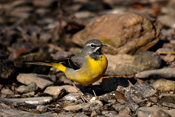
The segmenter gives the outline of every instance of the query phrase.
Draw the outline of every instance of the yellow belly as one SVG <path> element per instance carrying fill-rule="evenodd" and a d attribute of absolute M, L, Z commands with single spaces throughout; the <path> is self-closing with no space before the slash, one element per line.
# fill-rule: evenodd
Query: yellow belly
<path fill-rule="evenodd" d="M 87 57 L 87 62 L 88 64 L 82 66 L 82 68 L 78 70 L 73 70 L 65 73 L 67 77 L 71 80 L 75 81 L 81 84 L 87 86 L 85 85 L 89 85 L 100 79 L 100 78 L 104 73 L 106 71 L 107 65 L 108 64 L 107 61 L 106 57 L 104 55 L 100 55 L 102 56 L 97 60 L 92 59 L 94 58 Z"/>

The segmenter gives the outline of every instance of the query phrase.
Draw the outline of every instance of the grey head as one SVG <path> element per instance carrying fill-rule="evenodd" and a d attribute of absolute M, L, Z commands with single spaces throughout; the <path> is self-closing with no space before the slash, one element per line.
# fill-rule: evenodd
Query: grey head
<path fill-rule="evenodd" d="M 101 53 L 102 48 L 107 46 L 105 45 L 103 45 L 99 40 L 95 39 L 91 40 L 85 43 L 85 45 L 82 52 L 84 54 L 92 55 L 92 56 L 96 55 L 100 55 Z"/>
<path fill-rule="evenodd" d="M 86 62 L 83 61 L 87 61 L 86 60 L 85 56 L 88 55 L 96 60 L 98 60 L 100 56 L 102 53 L 101 54 L 101 49 L 104 47 L 106 47 L 106 45 L 104 45 L 98 40 L 95 39 L 91 40 L 87 42 L 86 43 L 84 46 L 83 51 L 75 56 L 72 56 L 68 63 L 69 63 L 69 66 L 77 66 L 73 68 L 76 69 L 74 68 L 78 69 L 82 67 L 80 66 L 84 65 L 82 64 Z"/>

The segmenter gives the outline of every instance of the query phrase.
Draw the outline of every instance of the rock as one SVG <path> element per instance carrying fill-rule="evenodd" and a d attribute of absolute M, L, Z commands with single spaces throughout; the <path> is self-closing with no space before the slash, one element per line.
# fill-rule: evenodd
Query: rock
<path fill-rule="evenodd" d="M 76 105 L 72 105 L 64 107 L 65 110 L 68 111 L 79 111 L 81 109 L 84 111 L 92 111 L 96 110 L 96 111 L 100 109 L 101 109 L 101 108 L 103 105 L 101 101 L 96 100 L 94 101 L 90 101 L 89 103 L 85 103 Z"/>
<path fill-rule="evenodd" d="M 170 94 L 166 93 L 162 94 L 164 93 L 162 93 L 159 97 L 159 98 L 158 102 L 163 105 L 167 107 L 173 107 L 174 109 L 175 105 L 175 101 L 174 103 L 175 98 L 174 94 L 168 93 Z"/>
<path fill-rule="evenodd" d="M 19 93 L 25 93 L 34 91 L 38 89 L 37 85 L 36 84 L 32 82 L 33 83 L 31 83 L 28 85 L 27 86 L 23 85 L 20 86 L 15 90 Z"/>
<path fill-rule="evenodd" d="M 112 107 L 118 112 L 126 107 L 126 105 L 125 104 L 121 104 L 117 103 L 118 104 L 113 104 Z"/>
<path fill-rule="evenodd" d="M 168 91 L 172 90 L 173 92 L 175 89 L 175 82 L 170 80 L 162 79 L 160 79 L 158 80 L 153 83 L 153 87 L 158 90 L 162 92 Z"/>
<path fill-rule="evenodd" d="M 139 103 L 143 101 L 144 99 L 153 95 L 157 92 L 155 88 L 154 90 L 154 87 L 153 87 L 149 84 L 142 82 L 138 82 L 133 86 L 131 86 L 130 90 L 125 92 L 125 97 L 129 100 L 131 100 L 137 103 Z"/>
<path fill-rule="evenodd" d="M 76 113 L 74 117 L 88 117 L 88 116 L 82 113 L 77 113 L 77 115 Z"/>
<path fill-rule="evenodd" d="M 60 87 L 64 89 L 69 93 L 76 93 L 77 91 L 77 90 L 74 86 L 68 85 L 64 85 Z"/>
<path fill-rule="evenodd" d="M 112 99 L 116 99 L 115 98 L 116 91 L 111 91 L 113 92 L 106 93 L 100 96 L 98 96 L 99 99 L 104 101 L 108 101 Z"/>
<path fill-rule="evenodd" d="M 48 74 L 49 79 L 53 82 L 54 82 L 54 83 L 58 80 L 56 75 Z"/>
<path fill-rule="evenodd" d="M 107 54 L 106 56 L 108 60 L 108 67 L 106 73 L 107 74 L 114 75 L 116 74 L 120 76 L 121 75 L 125 74 L 127 75 L 132 74 L 137 71 L 133 68 L 135 66 L 132 66 L 133 64 L 132 65 L 134 57 L 130 55 L 124 54 L 113 55 L 109 55 Z M 135 72 L 132 72 L 133 71 Z"/>
<path fill-rule="evenodd" d="M 150 116 L 155 117 L 170 117 L 170 115 L 162 110 L 158 110 L 158 111 L 151 113 Z"/>
<path fill-rule="evenodd" d="M 133 84 L 132 85 L 129 81 L 129 86 L 125 88 L 126 87 L 118 86 L 116 90 L 117 91 L 123 93 L 125 92 L 125 90 L 129 89 Z"/>
<path fill-rule="evenodd" d="M 45 87 L 53 84 L 54 83 L 50 81 L 45 79 L 40 76 L 36 74 L 30 73 L 32 74 L 19 74 L 17 77 L 18 82 L 22 83 L 26 85 L 28 85 L 33 82 L 34 83 L 40 88 L 42 89 L 45 88 Z"/>
<path fill-rule="evenodd" d="M 138 91 L 137 93 L 137 89 L 132 87 L 129 92 L 127 92 L 125 93 L 125 97 L 129 100 L 131 100 L 137 103 L 139 103 L 143 101 L 144 99 L 142 95 L 142 93 L 141 95 Z"/>
<path fill-rule="evenodd" d="M 125 95 L 119 92 L 116 92 L 115 97 L 115 98 L 118 102 L 123 103 L 127 101 L 126 97 L 124 96 Z"/>
<path fill-rule="evenodd" d="M 20 106 L 19 105 L 21 106 L 30 105 L 36 106 L 34 105 L 40 105 L 49 103 L 54 99 L 51 97 L 34 97 L 30 98 L 0 98 L 0 101 L 8 104 L 12 104 L 16 106 Z"/>
<path fill-rule="evenodd" d="M 174 117 L 175 109 L 169 109 L 171 110 L 166 110 L 167 113 L 173 117 Z"/>
<path fill-rule="evenodd" d="M 118 115 L 115 117 L 132 117 L 129 115 Z"/>
<path fill-rule="evenodd" d="M 70 94 L 67 95 L 62 98 L 62 99 L 66 101 L 77 101 L 76 97 L 74 95 Z"/>
<path fill-rule="evenodd" d="M 5 104 L 1 102 L 0 103 L 0 112 L 1 114 L 0 115 L 3 117 L 57 117 L 55 115 L 50 112 L 41 114 L 35 114 L 30 112 L 24 111 L 17 109 L 12 108 L 9 106 L 8 106 Z"/>
<path fill-rule="evenodd" d="M 149 70 L 141 72 L 136 74 L 135 77 L 140 78 L 174 78 L 175 76 L 175 72 L 174 74 L 175 68 L 163 68 L 161 69 L 153 70 Z"/>
<path fill-rule="evenodd" d="M 112 104 L 116 103 L 116 100 L 114 99 L 110 99 L 112 100 L 108 100 L 109 105 L 107 104 L 106 103 L 105 108 L 110 107 L 112 106 L 110 106 L 112 102 Z"/>
<path fill-rule="evenodd" d="M 154 103 L 157 103 L 158 99 L 158 97 L 150 97 L 149 100 Z"/>
<path fill-rule="evenodd" d="M 167 107 L 174 108 L 175 108 L 175 105 L 172 101 L 171 103 L 167 102 L 163 102 L 162 105 Z"/>
<path fill-rule="evenodd" d="M 47 111 L 48 110 L 47 106 L 41 105 L 39 105 L 35 108 L 39 111 L 42 112 L 42 113 Z"/>
<path fill-rule="evenodd" d="M 172 112 L 175 112 L 175 109 L 169 110 L 165 110 L 160 108 L 150 107 L 141 107 L 136 111 L 136 115 L 139 117 L 149 117 L 147 116 L 156 117 L 167 117 L 174 116 L 174 113 Z"/>
<path fill-rule="evenodd" d="M 35 93 L 34 91 L 32 92 L 24 93 L 23 95 L 30 97 L 34 97 Z"/>
<path fill-rule="evenodd" d="M 159 16 L 158 19 L 163 25 L 173 28 L 175 28 L 174 22 L 175 18 L 175 17 L 170 16 L 166 15 L 161 15 L 163 16 Z"/>
<path fill-rule="evenodd" d="M 171 48 L 167 48 L 163 47 L 165 48 L 160 48 L 156 50 L 156 53 L 161 54 L 166 54 L 174 52 L 173 51 L 173 49 Z M 164 34 L 164 35 L 168 35 L 167 36 L 172 34 Z M 165 33 L 165 30 L 164 31 L 161 33 Z M 168 33 L 168 31 L 166 31 L 166 33 Z"/>
<path fill-rule="evenodd" d="M 128 115 L 132 112 L 131 111 L 135 112 L 138 108 L 139 107 L 136 103 L 132 102 L 124 102 L 126 103 L 122 103 L 118 104 L 120 103 L 114 104 L 111 106 L 118 112 L 123 115 Z"/>
<path fill-rule="evenodd" d="M 24 111 L 23 111 L 16 109 L 13 108 L 13 109 L 6 105 L 2 103 L 0 103 L 0 110 L 1 114 L 0 115 L 3 117 L 57 117 L 55 115 L 50 112 L 45 113 L 41 114 L 35 114 L 30 112 Z"/>
<path fill-rule="evenodd" d="M 131 113 L 131 112 L 130 108 L 126 106 L 127 107 L 122 108 L 119 112 L 119 115 L 130 115 Z"/>
<path fill-rule="evenodd" d="M 10 116 L 14 116 L 18 115 L 22 113 L 23 114 L 28 114 L 26 113 L 28 112 L 14 109 L 12 109 L 8 106 L 5 104 L 1 102 L 0 103 L 0 112 L 1 114 L 0 115 L 3 117 Z"/>
<path fill-rule="evenodd" d="M 115 104 L 117 103 L 113 102 L 110 102 L 105 104 L 104 104 L 103 108 L 104 110 L 108 110 L 110 108 Z"/>
<path fill-rule="evenodd" d="M 15 93 L 10 90 L 11 89 L 6 88 L 8 89 L 3 88 L 1 91 L 2 94 L 9 95 L 13 95 Z"/>
<path fill-rule="evenodd" d="M 149 97 L 155 94 L 157 91 L 153 86 L 147 83 L 143 82 L 137 82 L 134 86 L 136 87 L 134 88 L 138 88 L 137 89 L 141 94 L 142 92 L 142 94 L 144 98 Z"/>
<path fill-rule="evenodd" d="M 127 102 L 125 103 L 130 109 L 131 110 L 134 112 L 140 107 L 135 103 L 133 102 Z"/>
<path fill-rule="evenodd" d="M 158 38 L 160 34 L 161 24 L 155 20 L 149 17 L 133 13 L 119 13 L 117 14 L 111 14 L 102 16 L 98 18 L 97 18 L 88 24 L 85 29 L 79 32 L 73 36 L 73 41 L 77 44 L 81 46 L 82 46 L 89 40 L 94 39 L 98 39 L 108 46 L 109 47 L 103 50 L 106 52 L 112 54 L 118 54 L 116 53 L 125 54 L 132 54 L 147 50 L 148 49 L 157 43 L 159 39 Z"/>
<path fill-rule="evenodd" d="M 173 48 L 171 48 L 167 45 L 170 45 L 174 43 L 173 41 L 169 41 L 171 42 L 168 44 L 164 44 L 168 46 L 167 47 L 161 48 L 160 48 L 155 52 L 158 53 L 160 55 L 161 55 L 162 60 L 165 62 L 170 64 L 171 63 L 172 64 L 173 63 L 175 58 L 174 53 L 175 55 Z M 169 36 L 167 35 L 172 35 L 174 34 L 164 34 L 165 38 L 167 36 L 165 35 Z M 168 31 L 166 33 L 170 32 L 169 33 L 171 32 L 169 31 Z M 164 32 L 165 33 L 165 30 Z"/>
<path fill-rule="evenodd" d="M 65 85 L 61 86 L 51 86 L 47 87 L 44 91 L 44 93 L 55 96 L 61 95 L 59 94 L 62 93 L 63 89 L 64 90 L 69 93 L 73 93 L 77 92 L 76 88 L 72 86 L 68 85 Z"/>
<path fill-rule="evenodd" d="M 98 100 L 93 100 L 95 101 L 90 101 L 90 105 L 82 108 L 84 109 L 82 110 L 86 111 L 90 111 L 91 112 L 95 110 L 98 111 L 103 107 L 103 103 L 102 102 Z"/>
<path fill-rule="evenodd" d="M 146 107 L 149 107 L 153 104 L 151 102 L 147 102 Z"/>
<path fill-rule="evenodd" d="M 102 114 L 106 117 L 113 117 L 117 115 L 117 112 L 113 111 L 102 111 Z"/>
<path fill-rule="evenodd" d="M 106 74 L 122 76 L 126 76 L 127 75 L 132 76 L 139 72 L 146 70 L 152 69 L 156 69 L 159 68 L 162 62 L 162 61 L 159 55 L 153 52 L 145 51 L 147 52 L 141 52 L 137 54 L 134 56 L 128 55 L 126 54 L 110 55 L 107 54 L 106 56 L 109 62 L 108 63 L 108 67 L 106 73 Z"/>
<path fill-rule="evenodd" d="M 97 112 L 96 111 L 92 111 L 90 117 L 96 117 L 97 116 Z"/>
<path fill-rule="evenodd" d="M 88 103 L 84 103 L 82 104 L 72 105 L 64 107 L 64 110 L 69 111 L 78 111 L 84 107 L 87 106 L 91 105 Z"/>
<path fill-rule="evenodd" d="M 55 116 L 57 117 L 73 117 L 75 115 L 72 113 L 63 113 L 65 114 L 59 113 L 59 114 Z"/>
<path fill-rule="evenodd" d="M 95 16 L 95 14 L 91 12 L 87 11 L 80 11 L 82 12 L 77 12 L 74 14 L 76 18 L 81 19 L 83 19 L 93 17 Z"/>
<path fill-rule="evenodd" d="M 146 52 L 141 52 L 135 55 L 134 58 L 134 62 L 133 60 L 134 65 L 135 65 L 140 69 L 142 70 L 140 71 L 151 69 L 155 69 L 160 67 L 162 63 L 162 59 L 161 59 L 160 55 L 154 52 L 148 51 L 144 51 Z"/>

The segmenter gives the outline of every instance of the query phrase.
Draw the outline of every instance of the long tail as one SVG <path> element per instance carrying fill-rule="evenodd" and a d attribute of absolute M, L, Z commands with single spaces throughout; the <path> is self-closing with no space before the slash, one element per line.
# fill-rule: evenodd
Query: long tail
<path fill-rule="evenodd" d="M 60 63 L 52 63 L 38 62 L 26 62 L 26 64 L 42 65 L 49 66 L 50 66 L 54 68 L 58 69 L 63 72 L 65 73 L 66 68 L 67 67 Z"/>

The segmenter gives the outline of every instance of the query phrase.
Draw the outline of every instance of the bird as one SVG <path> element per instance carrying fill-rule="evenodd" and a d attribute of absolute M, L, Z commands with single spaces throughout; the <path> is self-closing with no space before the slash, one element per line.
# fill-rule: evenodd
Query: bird
<path fill-rule="evenodd" d="M 102 52 L 102 48 L 107 46 L 102 44 L 99 40 L 95 39 L 94 39 L 87 41 L 84 46 L 82 51 L 76 55 L 71 57 L 67 59 L 67 62 L 66 62 L 68 66 L 64 65 L 65 64 L 61 62 L 57 63 L 36 62 L 34 62 L 28 63 L 30 64 L 34 64 L 50 66 L 54 68 L 58 69 L 64 73 L 67 78 L 71 80 L 74 87 L 76 87 L 77 91 L 80 93 L 79 89 L 78 89 L 74 83 L 75 82 L 76 82 L 84 86 L 92 85 L 92 84 L 100 79 L 104 74 L 106 70 L 108 65 L 108 61 L 106 57 Z M 81 95 L 80 95 L 84 102 L 86 100 L 87 102 L 87 99 L 84 98 L 82 92 Z M 96 98 L 96 96 L 95 91 L 93 89 L 93 92 Z"/>

